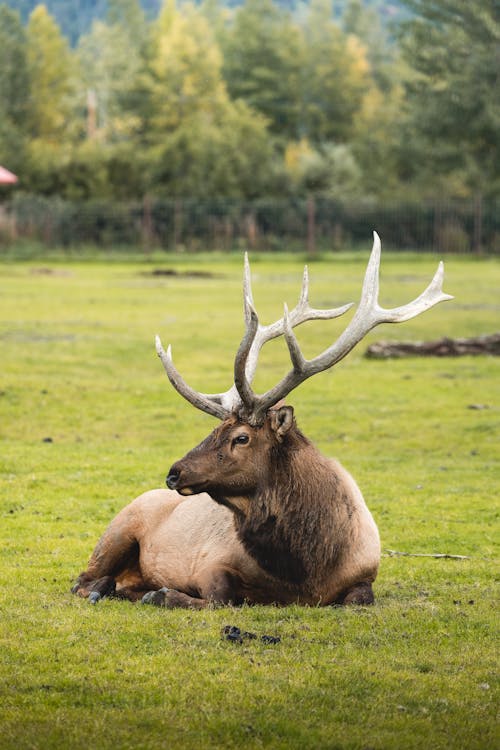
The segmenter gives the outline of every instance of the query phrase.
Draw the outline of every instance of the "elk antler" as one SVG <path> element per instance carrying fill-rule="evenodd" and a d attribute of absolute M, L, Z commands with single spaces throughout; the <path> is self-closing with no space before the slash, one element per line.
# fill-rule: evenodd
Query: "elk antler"
<path fill-rule="evenodd" d="M 217 394 L 205 394 L 196 391 L 187 384 L 174 366 L 170 346 L 165 353 L 158 335 L 156 339 L 156 348 L 170 381 L 176 390 L 195 407 L 222 420 L 232 412 L 241 410 L 250 423 L 255 425 L 262 422 L 269 408 L 285 397 L 301 383 L 313 375 L 331 367 L 347 355 L 356 344 L 375 326 L 383 322 L 395 323 L 409 320 L 442 301 L 454 298 L 442 291 L 444 269 L 441 261 L 433 279 L 425 291 L 418 297 L 406 305 L 391 309 L 384 309 L 378 305 L 379 275 L 381 246 L 379 236 L 374 231 L 374 242 L 363 285 L 361 299 L 355 314 L 345 330 L 335 342 L 321 354 L 308 361 L 303 356 L 292 329 L 306 321 L 339 317 L 352 307 L 353 302 L 337 308 L 322 310 L 311 308 L 308 301 L 308 270 L 304 269 L 302 288 L 298 303 L 290 313 L 285 305 L 284 316 L 271 325 L 262 326 L 254 309 L 248 258 L 245 253 L 244 288 L 244 312 L 246 331 L 235 358 L 234 369 L 234 384 L 228 391 Z M 277 385 L 262 395 L 256 395 L 251 387 L 260 351 L 265 343 L 283 334 L 286 339 L 293 368 Z"/>
<path fill-rule="evenodd" d="M 350 303 L 338 308 L 321 310 L 310 307 L 308 299 L 309 280 L 307 265 L 304 269 L 301 293 L 297 305 L 288 315 L 286 323 L 285 316 L 266 326 L 261 325 L 254 310 L 250 269 L 247 253 L 245 253 L 243 290 L 244 298 L 244 314 L 246 326 L 246 332 L 236 359 L 240 363 L 234 385 L 227 392 L 216 394 L 205 394 L 196 391 L 187 384 L 177 370 L 173 362 L 170 345 L 165 353 L 158 335 L 156 338 L 156 349 L 172 385 L 188 401 L 197 408 L 213 416 L 223 419 L 242 405 L 241 389 L 249 388 L 254 376 L 260 351 L 264 344 L 273 339 L 285 334 L 285 326 L 293 328 L 306 321 L 318 319 L 332 319 L 345 313 L 355 303 Z M 243 359 L 239 354 L 243 347 L 245 354 Z"/>
<path fill-rule="evenodd" d="M 301 383 L 313 375 L 331 367 L 347 355 L 360 340 L 374 327 L 383 322 L 395 323 L 403 322 L 416 316 L 440 302 L 454 298 L 442 291 L 444 268 L 441 261 L 433 279 L 424 292 L 413 301 L 403 306 L 391 309 L 383 309 L 378 303 L 381 243 L 375 231 L 372 251 L 365 275 L 360 302 L 355 314 L 345 330 L 335 342 L 321 354 L 310 360 L 305 360 L 293 331 L 292 316 L 285 305 L 284 319 L 284 334 L 290 354 L 292 369 L 278 384 L 261 396 L 257 396 L 253 391 L 245 375 L 246 363 L 252 349 L 253 342 L 258 330 L 258 317 L 249 302 L 250 315 L 246 333 L 235 359 L 235 385 L 241 398 L 246 415 L 252 424 L 258 424 L 262 422 L 268 409 L 286 396 Z"/>

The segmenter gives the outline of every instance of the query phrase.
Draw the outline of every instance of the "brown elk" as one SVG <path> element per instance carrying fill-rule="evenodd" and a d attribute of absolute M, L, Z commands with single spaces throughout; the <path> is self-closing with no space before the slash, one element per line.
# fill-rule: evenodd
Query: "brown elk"
<path fill-rule="evenodd" d="M 168 489 L 148 491 L 124 508 L 112 522 L 94 549 L 87 570 L 79 576 L 73 591 L 94 601 L 107 594 L 164 606 L 201 608 L 210 603 L 344 604 L 373 602 L 372 584 L 379 568 L 380 545 L 377 527 L 352 476 L 336 461 L 324 457 L 296 427 L 292 406 L 283 405 L 283 399 L 304 380 L 338 363 L 374 326 L 384 322 L 404 322 L 451 296 L 442 292 L 443 267 L 441 263 L 430 285 L 417 299 L 401 307 L 385 310 L 378 305 L 380 242 L 376 233 L 358 308 L 340 338 L 316 358 L 305 360 L 292 329 L 307 320 L 331 319 L 343 314 L 353 305 L 327 310 L 312 309 L 308 301 L 308 277 L 305 269 L 301 296 L 296 307 L 270 326 L 261 326 L 253 305 L 248 261 L 245 265 L 244 287 L 246 331 L 234 361 L 234 384 L 227 392 L 209 396 L 196 391 L 187 385 L 173 364 L 170 347 L 166 353 L 157 337 L 157 351 L 176 390 L 194 406 L 223 421 L 203 442 L 172 466 L 167 477 Z M 262 395 L 256 395 L 251 386 L 260 350 L 267 341 L 282 335 L 286 339 L 293 368 L 278 384 Z"/>

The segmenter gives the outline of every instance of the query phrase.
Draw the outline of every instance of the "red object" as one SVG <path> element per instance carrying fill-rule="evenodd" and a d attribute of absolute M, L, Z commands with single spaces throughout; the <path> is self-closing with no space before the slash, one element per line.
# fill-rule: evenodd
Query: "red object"
<path fill-rule="evenodd" d="M 8 170 L 1 166 L 0 167 L 0 184 L 14 184 L 18 182 L 18 177 L 14 174 Z"/>

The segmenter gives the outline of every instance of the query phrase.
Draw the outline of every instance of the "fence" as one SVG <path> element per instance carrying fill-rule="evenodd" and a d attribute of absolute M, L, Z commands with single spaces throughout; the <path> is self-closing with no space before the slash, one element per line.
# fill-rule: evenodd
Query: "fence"
<path fill-rule="evenodd" d="M 373 229 L 377 230 L 387 248 L 455 252 L 500 253 L 500 201 L 381 205 L 347 204 L 321 199 L 262 200 L 250 202 L 231 200 L 160 200 L 147 197 L 140 203 L 87 202 L 78 204 L 58 199 L 19 195 L 0 206 L 0 246 L 24 237 L 51 246 L 141 247 L 146 250 L 157 247 L 172 250 L 227 250 L 246 248 L 263 251 L 284 250 L 307 250 L 312 254 L 317 250 L 348 248 L 368 242 Z"/>

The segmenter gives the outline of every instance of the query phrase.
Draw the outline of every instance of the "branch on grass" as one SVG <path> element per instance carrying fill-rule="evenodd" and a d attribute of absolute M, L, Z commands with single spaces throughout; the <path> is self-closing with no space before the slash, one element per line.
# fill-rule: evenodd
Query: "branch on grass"
<path fill-rule="evenodd" d="M 469 338 L 458 338 L 454 339 L 445 337 L 437 340 L 424 342 L 392 342 L 380 341 L 369 346 L 365 354 L 365 357 L 383 359 L 416 356 L 453 357 L 468 355 L 479 355 L 484 354 L 496 356 L 500 356 L 500 333 L 495 333 L 490 335 L 486 335 Z"/>
<path fill-rule="evenodd" d="M 406 557 L 423 557 L 432 558 L 447 559 L 466 560 L 471 558 L 469 556 L 449 554 L 445 553 L 413 553 L 397 551 L 389 549 L 385 549 L 385 555 L 391 557 L 403 556 Z"/>

